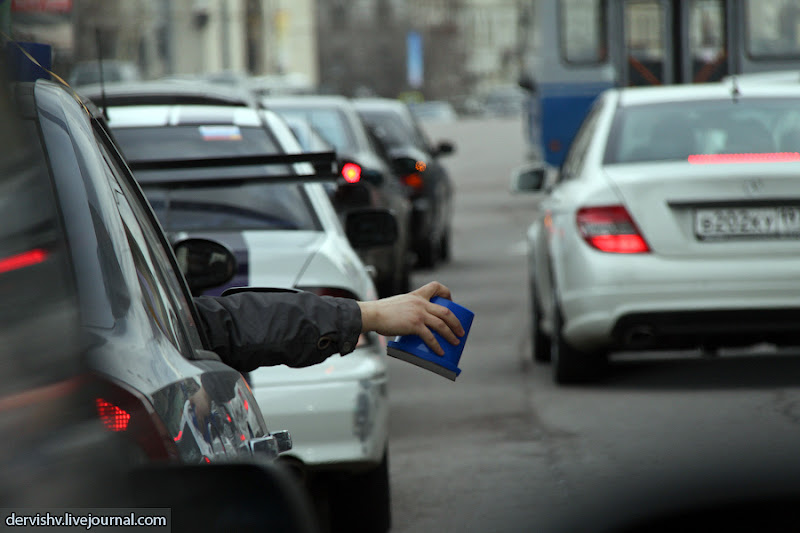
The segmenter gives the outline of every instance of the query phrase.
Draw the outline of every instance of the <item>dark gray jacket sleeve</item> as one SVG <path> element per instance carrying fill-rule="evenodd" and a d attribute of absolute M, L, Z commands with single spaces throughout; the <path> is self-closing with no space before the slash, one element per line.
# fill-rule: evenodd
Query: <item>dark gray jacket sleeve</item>
<path fill-rule="evenodd" d="M 305 367 L 319 363 L 336 353 L 344 355 L 354 350 L 362 327 L 360 308 L 355 300 L 316 295 L 311 293 L 257 292 L 244 292 L 221 297 L 203 296 L 193 298 L 212 351 L 216 352 L 225 363 L 241 372 L 247 372 L 262 366 L 286 365 L 292 367 Z"/>

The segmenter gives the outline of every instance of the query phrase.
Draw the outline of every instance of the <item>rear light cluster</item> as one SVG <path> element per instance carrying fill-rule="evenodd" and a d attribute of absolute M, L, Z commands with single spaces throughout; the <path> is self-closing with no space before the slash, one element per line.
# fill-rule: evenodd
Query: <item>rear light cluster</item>
<path fill-rule="evenodd" d="M 0 273 L 3 273 L 35 265 L 43 262 L 47 259 L 48 255 L 46 251 L 42 249 L 33 249 L 28 251 L 0 259 Z"/>
<path fill-rule="evenodd" d="M 423 175 L 427 167 L 426 163 L 423 161 L 417 161 L 415 165 L 415 171 L 402 176 L 401 177 L 401 181 L 407 186 L 411 188 L 414 194 L 419 194 L 423 191 L 425 183 Z"/>
<path fill-rule="evenodd" d="M 590 207 L 580 209 L 577 213 L 576 220 L 579 231 L 586 242 L 596 249 L 609 253 L 648 253 L 650 249 L 627 210 L 621 204 L 612 206 Z"/>
<path fill-rule="evenodd" d="M 149 459 L 177 459 L 179 455 L 175 439 L 169 435 L 167 428 L 152 407 L 148 400 L 140 394 L 109 380 L 102 380 L 101 389 L 95 401 L 96 414 L 107 430 L 129 436 L 132 442 L 136 443 Z"/>
<path fill-rule="evenodd" d="M 355 163 L 349 162 L 342 165 L 341 170 L 341 174 L 346 182 L 352 184 L 357 183 L 360 181 L 362 173 L 362 167 Z"/>
<path fill-rule="evenodd" d="M 300 290 L 313 293 L 319 296 L 329 296 L 347 298 L 357 300 L 357 296 L 347 289 L 328 287 L 296 287 Z M 359 348 L 371 344 L 370 337 L 362 333 L 359 337 L 356 347 Z"/>

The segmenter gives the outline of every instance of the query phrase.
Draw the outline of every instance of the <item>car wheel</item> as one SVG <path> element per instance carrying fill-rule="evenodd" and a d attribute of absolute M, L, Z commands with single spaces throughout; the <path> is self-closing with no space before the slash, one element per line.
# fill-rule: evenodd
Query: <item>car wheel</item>
<path fill-rule="evenodd" d="M 562 334 L 563 322 L 563 317 L 554 294 L 553 333 L 551 337 L 550 349 L 553 377 L 554 381 L 558 384 L 586 383 L 598 380 L 601 376 L 607 363 L 607 355 L 602 353 L 587 353 L 575 349 L 567 343 Z"/>
<path fill-rule="evenodd" d="M 444 231 L 440 241 L 439 252 L 439 259 L 444 262 L 450 261 L 451 257 L 451 236 L 450 238 L 451 231 L 448 226 Z"/>
<path fill-rule="evenodd" d="M 530 279 L 530 288 L 529 292 L 530 304 L 531 334 L 531 343 L 532 355 L 535 362 L 544 363 L 551 361 L 551 338 L 541 328 L 541 308 L 537 300 L 534 281 Z"/>
<path fill-rule="evenodd" d="M 420 268 L 431 268 L 435 267 L 436 263 L 440 256 L 439 246 L 441 241 L 435 238 L 425 240 L 417 251 L 417 257 L 416 266 Z"/>
<path fill-rule="evenodd" d="M 390 486 L 388 457 L 388 448 L 384 453 L 382 462 L 377 466 L 367 471 L 353 474 L 343 477 L 329 486 L 330 507 L 329 511 L 331 532 L 348 532 L 357 531 L 367 533 L 384 533 L 390 530 L 391 524 Z"/>

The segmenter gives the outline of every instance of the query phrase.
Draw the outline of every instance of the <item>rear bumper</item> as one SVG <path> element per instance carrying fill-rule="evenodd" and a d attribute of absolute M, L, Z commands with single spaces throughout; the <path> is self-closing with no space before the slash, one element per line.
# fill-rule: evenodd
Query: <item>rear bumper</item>
<path fill-rule="evenodd" d="M 719 258 L 699 260 L 664 259 L 652 256 L 625 257 L 606 255 L 596 261 L 574 261 L 568 266 L 559 286 L 559 296 L 564 322 L 563 337 L 577 349 L 679 349 L 703 346 L 741 346 L 764 342 L 786 345 L 800 345 L 800 260 L 790 257 Z"/>
<path fill-rule="evenodd" d="M 309 380 L 295 379 L 285 382 L 278 373 L 267 383 L 256 374 L 252 389 L 269 428 L 288 429 L 293 441 L 293 449 L 281 456 L 296 458 L 310 468 L 342 468 L 347 469 L 366 464 L 377 464 L 381 461 L 388 438 L 388 423 L 389 411 L 385 354 L 378 359 L 375 354 L 383 347 L 379 344 L 355 352 L 338 360 L 336 355 L 327 362 L 304 369 L 279 369 L 280 373 L 290 372 L 295 376 L 305 374 L 309 376 Z M 339 375 L 336 370 L 330 371 L 337 363 L 351 357 L 358 358 L 363 350 L 374 352 L 362 364 L 356 365 Z"/>

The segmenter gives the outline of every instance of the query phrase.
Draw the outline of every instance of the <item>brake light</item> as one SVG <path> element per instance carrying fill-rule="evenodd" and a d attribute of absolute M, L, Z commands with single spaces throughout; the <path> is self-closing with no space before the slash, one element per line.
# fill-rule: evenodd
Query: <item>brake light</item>
<path fill-rule="evenodd" d="M 578 228 L 584 240 L 593 247 L 601 251 L 609 253 L 646 253 L 650 251 L 649 247 L 643 238 L 628 211 L 621 205 L 609 206 L 582 208 L 577 212 L 576 219 Z"/>
<path fill-rule="evenodd" d="M 126 430 L 130 421 L 131 415 L 115 405 L 98 397 L 96 404 L 98 414 L 105 427 L 112 432 L 118 432 Z"/>
<path fill-rule="evenodd" d="M 795 162 L 800 161 L 800 153 L 796 152 L 780 152 L 776 153 L 747 153 L 725 154 L 698 154 L 689 156 L 687 161 L 691 164 L 720 164 L 743 163 L 764 163 Z"/>
<path fill-rule="evenodd" d="M 347 163 L 342 166 L 341 173 L 346 182 L 351 184 L 359 182 L 361 178 L 362 170 L 361 166 L 357 164 L 353 163 Z"/>
<path fill-rule="evenodd" d="M 25 252 L 1 259 L 0 260 L 0 273 L 3 273 L 42 263 L 47 259 L 47 252 L 42 249 L 34 249 Z"/>
<path fill-rule="evenodd" d="M 101 388 L 95 399 L 95 405 L 97 414 L 107 430 L 126 435 L 151 459 L 177 459 L 179 455 L 176 443 L 181 440 L 182 435 L 179 430 L 176 435 L 171 435 L 163 422 L 147 399 L 139 393 L 115 381 L 104 378 L 101 382 Z"/>
<path fill-rule="evenodd" d="M 424 187 L 424 181 L 420 173 L 412 173 L 411 174 L 405 175 L 402 179 L 403 183 L 411 188 L 416 192 L 421 192 Z"/>

